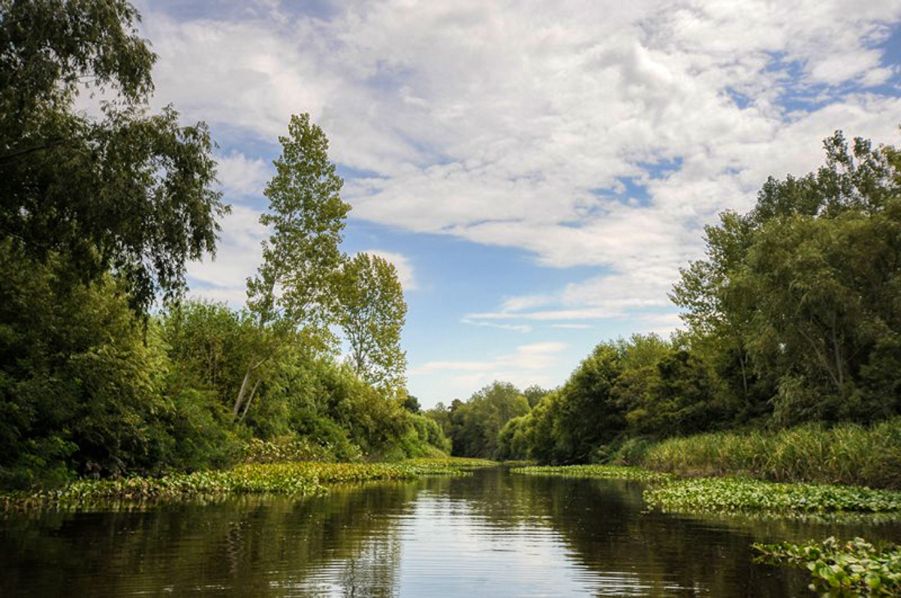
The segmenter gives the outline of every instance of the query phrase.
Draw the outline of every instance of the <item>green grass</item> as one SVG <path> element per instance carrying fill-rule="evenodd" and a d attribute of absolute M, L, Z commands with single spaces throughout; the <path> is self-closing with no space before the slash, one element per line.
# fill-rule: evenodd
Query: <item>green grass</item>
<path fill-rule="evenodd" d="M 0 507 L 7 509 L 22 509 L 53 506 L 75 508 L 110 501 L 160 501 L 239 494 L 264 494 L 309 495 L 326 493 L 326 484 L 386 480 L 412 479 L 428 475 L 460 474 L 477 467 L 493 465 L 490 461 L 444 457 L 415 459 L 396 463 L 338 463 L 302 462 L 255 464 L 244 464 L 228 470 L 198 472 L 186 474 L 172 474 L 157 478 L 132 477 L 109 480 L 78 480 L 60 489 L 0 495 Z"/>
<path fill-rule="evenodd" d="M 662 481 L 672 477 L 668 475 L 633 467 L 609 465 L 573 465 L 569 466 L 537 466 L 515 467 L 510 471 L 513 473 L 531 475 L 602 479 L 616 479 L 646 481 Z"/>
<path fill-rule="evenodd" d="M 849 512 L 864 513 L 901 512 L 901 492 L 897 492 L 859 487 L 815 484 L 777 483 L 737 478 L 700 478 L 671 481 L 659 486 L 648 488 L 644 493 L 644 499 L 649 506 L 666 512 L 717 513 L 765 512 L 786 514 L 801 513 L 838 513 Z"/>
<path fill-rule="evenodd" d="M 753 544 L 754 549 L 760 554 L 755 561 L 782 566 L 790 566 L 807 569 L 812 576 L 811 590 L 830 595 L 847 595 L 896 596 L 901 595 L 901 547 L 891 545 L 878 548 L 860 538 L 844 543 L 831 537 L 822 542 L 812 542 L 805 544 L 782 543 L 778 544 Z"/>
<path fill-rule="evenodd" d="M 737 475 L 782 482 L 810 482 L 867 486 L 875 488 L 901 489 L 901 418 L 896 418 L 870 427 L 848 424 L 827 428 L 816 425 L 803 426 L 774 433 L 757 431 L 704 434 L 667 440 L 649 448 L 640 463 L 649 469 L 686 476 L 708 476 Z"/>

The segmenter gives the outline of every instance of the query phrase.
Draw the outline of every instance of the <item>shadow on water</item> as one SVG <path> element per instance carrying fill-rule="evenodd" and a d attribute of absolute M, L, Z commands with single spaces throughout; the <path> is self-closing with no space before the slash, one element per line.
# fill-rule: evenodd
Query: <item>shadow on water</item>
<path fill-rule="evenodd" d="M 210 504 L 176 504 L 138 511 L 10 515 L 0 521 L 0 595 L 72 595 L 103 596 L 208 593 L 225 590 L 234 595 L 286 595 L 403 596 L 635 595 L 804 596 L 808 582 L 804 573 L 752 564 L 751 542 L 861 535 L 871 538 L 897 538 L 901 533 L 898 522 L 880 525 L 829 525 L 780 520 L 701 519 L 643 512 L 640 483 L 522 476 L 500 468 L 475 472 L 472 476 L 339 488 L 327 497 L 296 500 L 283 497 L 235 498 Z"/>

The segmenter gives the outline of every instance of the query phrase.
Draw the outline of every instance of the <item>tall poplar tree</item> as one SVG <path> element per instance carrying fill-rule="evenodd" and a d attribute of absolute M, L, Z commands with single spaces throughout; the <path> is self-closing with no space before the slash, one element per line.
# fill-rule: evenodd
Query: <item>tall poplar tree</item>
<path fill-rule="evenodd" d="M 328 140 L 320 127 L 310 121 L 309 114 L 291 116 L 287 135 L 279 138 L 283 148 L 282 155 L 274 162 L 276 173 L 263 191 L 269 202 L 269 210 L 261 216 L 260 222 L 269 228 L 270 236 L 263 244 L 263 261 L 257 272 L 247 283 L 248 308 L 261 332 L 260 342 L 254 349 L 233 406 L 234 416 L 247 410 L 263 377 L 265 367 L 289 338 L 300 332 L 307 338 L 320 341 L 329 339 L 329 325 L 334 323 L 337 304 L 335 279 L 343 259 L 339 246 L 350 206 L 339 197 L 343 182 L 336 172 L 335 166 L 328 158 Z"/>

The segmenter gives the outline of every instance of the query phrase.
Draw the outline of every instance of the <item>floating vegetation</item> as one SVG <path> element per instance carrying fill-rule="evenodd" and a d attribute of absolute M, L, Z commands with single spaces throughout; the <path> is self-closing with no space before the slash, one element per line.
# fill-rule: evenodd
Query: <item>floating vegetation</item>
<path fill-rule="evenodd" d="M 546 476 L 552 476 L 601 479 L 615 479 L 645 481 L 664 481 L 673 477 L 668 474 L 650 471 L 634 467 L 606 465 L 571 465 L 569 466 L 538 466 L 514 467 L 511 472 L 520 474 Z"/>
<path fill-rule="evenodd" d="M 424 457 L 404 460 L 402 464 L 415 470 L 418 475 L 428 475 L 457 474 L 480 468 L 498 466 L 497 462 L 489 460 L 477 458 L 457 457 Z"/>
<path fill-rule="evenodd" d="M 832 536 L 822 542 L 812 542 L 805 544 L 782 543 L 776 544 L 754 544 L 753 548 L 760 553 L 755 561 L 774 565 L 806 568 L 812 575 L 811 590 L 831 595 L 850 595 L 893 596 L 901 595 L 901 547 L 890 545 L 879 548 L 859 538 L 843 543 Z"/>
<path fill-rule="evenodd" d="M 494 464 L 486 460 L 448 458 L 430 459 L 424 458 L 395 463 L 337 463 L 301 462 L 240 465 L 232 469 L 168 475 L 157 478 L 131 477 L 107 480 L 79 480 L 57 490 L 45 490 L 29 493 L 15 493 L 0 496 L 0 507 L 7 510 L 50 507 L 75 508 L 97 505 L 107 501 L 127 501 L 142 502 L 202 498 L 233 494 L 276 494 L 304 496 L 327 493 L 325 484 L 387 480 L 411 479 L 427 475 L 459 474 L 474 468 Z"/>
<path fill-rule="evenodd" d="M 644 492 L 644 499 L 652 507 L 671 512 L 714 512 L 718 513 L 763 511 L 788 514 L 797 513 L 824 513 L 851 512 L 872 513 L 901 511 L 901 492 L 877 490 L 862 487 L 810 484 L 776 483 L 740 478 L 700 478 L 696 479 L 675 480 L 661 486 L 650 488 Z"/>

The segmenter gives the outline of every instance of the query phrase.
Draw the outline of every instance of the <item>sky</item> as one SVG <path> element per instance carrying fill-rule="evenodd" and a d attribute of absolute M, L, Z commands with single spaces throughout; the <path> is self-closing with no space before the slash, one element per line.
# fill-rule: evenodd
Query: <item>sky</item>
<path fill-rule="evenodd" d="M 371 2 L 244 0 L 140 0 L 141 30 L 157 54 L 155 107 L 173 104 L 185 122 L 206 121 L 218 146 L 219 182 L 232 212 L 223 219 L 217 256 L 189 266 L 190 295 L 241 306 L 247 279 L 257 268 L 266 231 L 257 221 L 266 204 L 262 193 L 291 114 L 309 113 L 330 139 L 329 154 L 345 181 L 343 196 L 352 206 L 343 247 L 348 254 L 366 250 L 390 259 L 398 269 L 409 308 L 402 342 L 408 357 L 408 388 L 425 407 L 467 396 L 495 379 L 550 388 L 561 384 L 598 342 L 639 333 L 669 334 L 681 323 L 668 295 L 681 267 L 704 255 L 703 230 L 722 210 L 748 211 L 767 176 L 803 175 L 822 163 L 822 140 L 837 129 L 881 143 L 901 144 L 901 4 L 897 0 L 540 2 L 430 1 L 394 0 Z"/>

